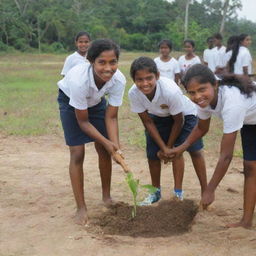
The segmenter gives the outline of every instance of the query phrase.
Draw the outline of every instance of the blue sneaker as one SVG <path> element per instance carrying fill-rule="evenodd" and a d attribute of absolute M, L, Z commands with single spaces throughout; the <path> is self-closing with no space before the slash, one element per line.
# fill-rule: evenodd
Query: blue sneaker
<path fill-rule="evenodd" d="M 143 201 L 138 203 L 139 206 L 145 206 L 150 205 L 160 200 L 161 198 L 161 189 L 159 188 L 156 189 L 158 190 L 154 193 L 148 195 Z"/>
<path fill-rule="evenodd" d="M 174 188 L 173 193 L 173 198 L 178 201 L 183 201 L 184 197 L 184 192 L 181 190 L 175 190 Z"/>

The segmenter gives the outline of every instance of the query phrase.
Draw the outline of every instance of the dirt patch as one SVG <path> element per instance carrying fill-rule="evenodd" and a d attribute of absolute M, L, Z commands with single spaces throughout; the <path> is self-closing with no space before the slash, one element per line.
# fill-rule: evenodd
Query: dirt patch
<path fill-rule="evenodd" d="M 121 235 L 137 237 L 166 237 L 184 233 L 189 231 L 194 218 L 198 210 L 197 205 L 191 200 L 185 200 L 181 202 L 165 200 L 155 206 L 137 207 L 137 215 L 133 220 L 131 217 L 132 206 L 124 203 L 118 203 L 110 208 L 95 219 L 93 225 L 99 226 L 104 234 L 115 235 Z"/>

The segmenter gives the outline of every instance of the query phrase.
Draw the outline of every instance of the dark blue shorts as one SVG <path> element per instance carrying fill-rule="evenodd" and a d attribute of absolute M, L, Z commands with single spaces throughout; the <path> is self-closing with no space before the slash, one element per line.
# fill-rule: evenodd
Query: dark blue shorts
<path fill-rule="evenodd" d="M 167 143 L 169 138 L 172 127 L 174 122 L 171 116 L 165 117 L 160 117 L 150 114 L 150 116 L 153 120 L 156 127 L 162 139 L 165 143 Z M 193 115 L 188 115 L 184 118 L 185 120 L 183 121 L 185 121 L 180 134 L 176 141 L 174 146 L 178 146 L 182 144 L 186 139 L 191 132 L 194 127 L 197 123 L 197 117 Z M 159 147 L 152 138 L 147 131 L 145 131 L 146 139 L 146 144 L 147 158 L 151 160 L 159 160 L 158 156 L 157 158 L 157 153 L 160 149 Z M 201 138 L 194 143 L 186 150 L 189 152 L 193 152 L 201 150 L 203 147 L 203 143 Z"/>
<path fill-rule="evenodd" d="M 61 121 L 64 132 L 65 139 L 67 146 L 73 146 L 82 145 L 94 141 L 91 137 L 89 137 L 86 133 L 82 131 L 77 121 L 74 107 L 69 105 L 69 97 L 65 95 L 64 91 L 59 90 L 59 94 L 57 100 L 59 104 L 60 116 Z M 92 107 L 88 108 L 89 121 L 101 134 L 107 138 L 107 134 L 105 125 L 105 121 L 106 101 L 103 97 L 100 103 Z"/>
<path fill-rule="evenodd" d="M 256 125 L 244 125 L 241 130 L 241 134 L 243 153 L 243 159 L 247 161 L 256 161 Z"/>

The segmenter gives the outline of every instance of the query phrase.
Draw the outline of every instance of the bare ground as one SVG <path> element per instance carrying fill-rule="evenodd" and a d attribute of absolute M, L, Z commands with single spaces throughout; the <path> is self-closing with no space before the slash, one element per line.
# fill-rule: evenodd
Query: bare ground
<path fill-rule="evenodd" d="M 134 236 L 129 233 L 108 233 L 101 224 L 104 216 L 111 216 L 109 210 L 103 207 L 101 200 L 101 190 L 99 174 L 97 166 L 97 157 L 93 145 L 86 146 L 85 177 L 85 192 L 90 221 L 87 227 L 75 226 L 72 217 L 75 207 L 69 179 L 68 169 L 69 153 L 61 137 L 52 136 L 30 137 L 6 137 L 2 135 L 0 141 L 0 256 L 15 255 L 19 256 L 26 255 L 64 255 L 73 256 L 77 255 L 98 256 L 125 256 L 131 255 L 135 256 L 150 255 L 163 256 L 167 255 L 184 256 L 225 255 L 240 256 L 255 255 L 256 249 L 256 220 L 254 216 L 254 226 L 250 231 L 241 228 L 231 229 L 226 229 L 224 224 L 239 220 L 242 214 L 242 189 L 243 185 L 242 162 L 238 157 L 234 159 L 228 173 L 220 185 L 216 194 L 216 200 L 210 211 L 204 212 L 198 212 L 192 223 L 188 224 L 188 229 L 183 232 L 171 232 L 167 235 L 155 233 L 151 230 L 148 236 L 138 235 Z M 145 184 L 150 182 L 145 156 L 142 150 L 124 145 L 126 159 L 136 176 Z M 198 204 L 200 197 L 200 188 L 189 158 L 186 156 L 186 170 L 184 180 L 185 197 L 194 204 L 184 204 L 183 208 L 185 212 L 193 205 Z M 124 202 L 128 209 L 127 203 L 131 204 L 131 195 L 124 180 L 125 176 L 120 167 L 114 163 L 112 181 L 112 195 L 115 200 Z M 164 166 L 162 174 L 162 181 L 163 199 L 170 202 L 171 189 L 173 184 L 170 166 Z M 175 223 L 185 223 L 185 217 L 177 210 L 173 218 L 168 219 L 171 228 L 175 231 Z M 217 161 L 217 156 L 208 156 L 206 151 L 208 170 L 209 178 Z M 151 209 L 145 215 L 157 215 L 157 211 Z M 153 224 L 145 218 L 145 227 Z M 153 208 L 160 209 L 160 204 Z M 177 209 L 174 204 L 171 209 Z M 167 211 L 166 218 L 170 217 Z M 160 220 L 165 217 L 161 215 Z"/>

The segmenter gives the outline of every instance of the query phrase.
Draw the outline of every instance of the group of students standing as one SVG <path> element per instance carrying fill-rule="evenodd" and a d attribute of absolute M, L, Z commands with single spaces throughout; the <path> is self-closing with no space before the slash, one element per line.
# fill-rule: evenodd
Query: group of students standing
<path fill-rule="evenodd" d="M 200 64 L 200 58 L 194 54 L 195 45 L 193 40 L 184 40 L 184 47 L 186 54 L 182 56 L 176 61 L 170 54 L 172 50 L 171 40 L 162 40 L 159 44 L 160 57 L 153 59 L 146 57 L 139 57 L 132 62 L 130 69 L 130 75 L 134 82 L 128 93 L 132 111 L 138 114 L 145 128 L 147 158 L 153 187 L 157 188 L 156 192 L 147 196 L 139 205 L 149 205 L 161 200 L 161 186 L 160 182 L 161 166 L 161 161 L 166 162 L 172 161 L 174 180 L 173 198 L 182 201 L 184 196 L 182 186 L 184 167 L 183 151 L 188 151 L 201 186 L 201 203 L 205 208 L 214 201 L 214 192 L 226 172 L 231 161 L 237 132 L 241 129 L 241 133 L 244 156 L 244 172 L 245 176 L 244 197 L 244 213 L 240 222 L 229 226 L 236 226 L 251 227 L 256 199 L 256 88 L 249 78 L 249 68 L 245 69 L 243 74 L 234 74 L 234 67 L 239 55 L 239 50 L 232 44 L 227 52 L 231 51 L 230 58 L 225 66 L 231 65 L 229 70 L 222 65 L 216 65 L 214 70 L 209 56 L 214 55 L 205 52 L 204 64 Z M 67 57 L 61 74 L 65 77 L 58 82 L 59 90 L 58 100 L 61 120 L 66 142 L 70 150 L 70 163 L 69 167 L 71 182 L 77 206 L 76 223 L 85 224 L 88 220 L 84 194 L 83 164 L 85 153 L 84 144 L 94 141 L 97 154 L 102 186 L 102 198 L 105 204 L 112 204 L 110 193 L 112 164 L 112 157 L 118 164 L 123 156 L 120 146 L 118 128 L 118 109 L 122 103 L 126 81 L 125 77 L 118 69 L 118 64 L 120 49 L 114 42 L 108 39 L 99 39 L 91 42 L 89 34 L 81 31 L 74 40 L 78 51 Z M 202 138 L 208 131 L 212 114 L 216 114 L 223 120 L 224 126 L 220 156 L 212 178 L 207 185 L 206 166 L 202 150 L 203 146 Z M 185 87 L 189 98 L 182 92 L 181 84 Z M 222 48 L 216 45 L 217 49 L 208 49 L 215 52 Z"/>

